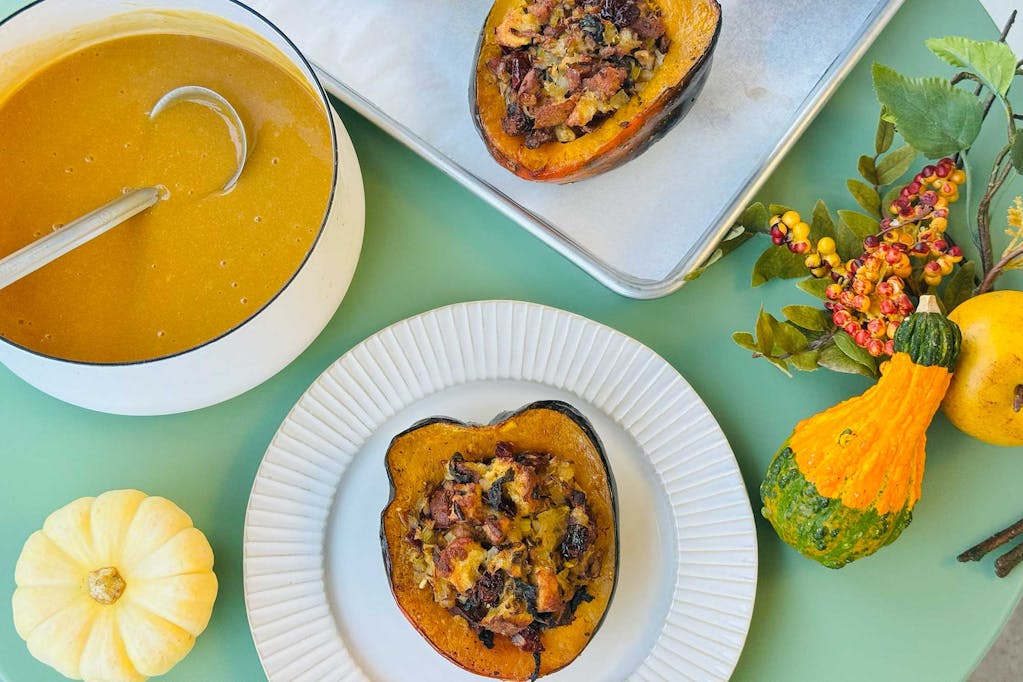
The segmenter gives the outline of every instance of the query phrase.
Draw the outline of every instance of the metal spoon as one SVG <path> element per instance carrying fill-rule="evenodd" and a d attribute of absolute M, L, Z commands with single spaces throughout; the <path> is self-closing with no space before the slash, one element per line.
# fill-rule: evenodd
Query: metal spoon
<path fill-rule="evenodd" d="M 248 145 L 245 128 L 237 112 L 227 99 L 215 91 L 201 86 L 181 86 L 170 91 L 158 100 L 149 114 L 150 121 L 170 106 L 182 102 L 189 102 L 205 106 L 219 115 L 226 124 L 236 151 L 236 168 L 234 173 L 227 181 L 221 191 L 226 192 L 233 188 L 239 179 L 246 161 Z"/>
<path fill-rule="evenodd" d="M 132 190 L 0 260 L 0 290 L 116 226 L 155 204 L 166 192 L 165 188 L 157 186 Z M 247 156 L 247 139 L 244 126 L 237 112 L 225 98 L 215 91 L 200 86 L 182 86 L 169 91 L 157 101 L 149 115 L 150 120 L 169 107 L 180 102 L 191 102 L 210 108 L 223 119 L 227 126 L 236 150 L 236 169 L 220 191 L 226 192 L 233 188 L 241 175 Z"/>

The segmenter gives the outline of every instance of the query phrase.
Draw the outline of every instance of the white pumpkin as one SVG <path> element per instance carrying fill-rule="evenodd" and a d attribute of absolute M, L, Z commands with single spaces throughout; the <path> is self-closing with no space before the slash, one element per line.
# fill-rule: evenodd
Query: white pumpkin
<path fill-rule="evenodd" d="M 76 500 L 49 515 L 42 528 L 27 539 L 15 569 L 16 588 L 12 601 L 15 627 L 33 656 L 70 678 L 96 682 L 140 681 L 167 672 L 191 650 L 196 638 L 207 626 L 218 589 L 211 548 L 204 534 L 193 526 L 192 519 L 173 502 L 134 490 L 118 490 Z"/>

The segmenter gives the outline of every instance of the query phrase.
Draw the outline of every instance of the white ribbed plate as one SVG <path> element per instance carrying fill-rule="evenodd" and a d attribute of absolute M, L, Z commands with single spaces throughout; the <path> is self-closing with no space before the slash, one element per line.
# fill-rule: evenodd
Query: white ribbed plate
<path fill-rule="evenodd" d="M 246 608 L 257 651 L 270 681 L 373 680 L 479 680 L 440 657 L 409 624 L 394 603 L 384 571 L 379 540 L 379 515 L 390 493 L 382 459 L 392 436 L 421 418 L 439 415 L 480 422 L 539 399 L 562 399 L 576 406 L 592 423 L 605 446 L 618 489 L 621 554 L 618 587 L 604 623 L 580 658 L 548 680 L 727 680 L 741 652 L 752 614 L 757 574 L 756 538 L 749 501 L 733 454 L 711 413 L 677 371 L 650 349 L 614 330 L 568 312 L 524 302 L 491 301 L 451 305 L 396 323 L 359 344 L 328 368 L 299 400 L 271 442 L 253 484 L 244 529 L 244 584 Z"/>

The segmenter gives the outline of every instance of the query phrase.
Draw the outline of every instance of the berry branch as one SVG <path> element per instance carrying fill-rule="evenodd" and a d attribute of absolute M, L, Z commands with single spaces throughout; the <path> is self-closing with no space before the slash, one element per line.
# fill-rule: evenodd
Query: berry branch
<path fill-rule="evenodd" d="M 744 216 L 757 216 L 755 232 L 767 232 L 774 246 L 768 247 L 754 265 L 752 284 L 756 287 L 771 279 L 803 277 L 799 288 L 822 299 L 824 311 L 794 304 L 783 308 L 784 322 L 761 310 L 755 335 L 742 331 L 732 335 L 736 343 L 787 372 L 790 361 L 797 369 L 812 370 L 819 367 L 876 376 L 881 362 L 894 353 L 894 334 L 922 294 L 941 294 L 947 311 L 972 296 L 989 291 L 1005 270 L 1023 268 L 1023 202 L 1009 212 L 1011 242 L 996 258 L 991 231 L 991 210 L 996 198 L 1016 170 L 1023 172 L 1023 127 L 1017 131 L 1017 115 L 1007 97 L 1014 78 L 1023 71 L 1023 63 L 1004 42 L 1018 15 L 1014 11 L 996 41 L 978 41 L 956 36 L 925 41 L 929 50 L 957 70 L 951 78 L 909 78 L 884 65 L 873 65 L 874 89 L 882 108 L 871 154 L 860 155 L 858 168 L 861 178 L 846 181 L 849 192 L 864 212 L 839 210 L 837 225 L 822 202 L 818 202 L 810 221 L 788 207 L 753 204 Z M 966 191 L 983 188 L 972 225 L 967 225 L 979 252 L 976 263 L 964 261 L 963 251 L 947 233 L 950 205 L 958 200 L 960 189 L 967 181 L 966 154 L 974 144 L 996 99 L 1005 113 L 1007 141 L 996 155 L 984 185 L 967 184 Z M 927 164 L 908 181 L 901 180 L 920 154 L 937 161 Z M 896 135 L 906 143 L 892 150 Z"/>

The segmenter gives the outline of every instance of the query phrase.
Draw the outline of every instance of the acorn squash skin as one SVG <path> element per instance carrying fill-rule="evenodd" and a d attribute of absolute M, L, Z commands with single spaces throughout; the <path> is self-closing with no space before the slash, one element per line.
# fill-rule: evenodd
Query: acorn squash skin
<path fill-rule="evenodd" d="M 540 655 L 539 677 L 566 666 L 582 652 L 604 620 L 616 586 L 619 560 L 617 496 L 614 480 L 601 442 L 586 418 L 572 406 L 560 401 L 539 401 L 497 416 L 488 426 L 466 423 L 445 417 L 434 417 L 419 421 L 393 438 L 384 458 L 392 494 L 381 515 L 380 537 L 384 564 L 394 598 L 401 612 L 434 649 L 457 665 L 476 674 L 508 680 L 529 680 L 537 667 L 533 655 L 517 648 L 507 637 L 494 637 L 493 648 L 487 649 L 463 618 L 453 615 L 434 601 L 432 589 L 419 589 L 406 556 L 404 513 L 433 485 L 442 479 L 447 460 L 457 450 L 469 461 L 491 456 L 498 441 L 510 442 L 517 450 L 540 450 L 573 462 L 578 486 L 585 494 L 598 528 L 595 546 L 603 555 L 600 574 L 586 585 L 594 600 L 579 604 L 572 623 L 541 632 L 544 650 Z"/>
<path fill-rule="evenodd" d="M 613 169 L 638 156 L 677 124 L 691 108 L 706 81 L 721 28 L 721 9 L 717 0 L 659 0 L 672 46 L 662 64 L 641 93 L 592 132 L 568 143 L 550 142 L 533 151 L 526 148 L 523 139 L 506 135 L 500 124 L 506 110 L 495 79 L 486 66 L 487 61 L 502 51 L 494 40 L 495 29 L 515 0 L 496 0 L 489 13 L 478 41 L 469 91 L 470 108 L 475 126 L 491 156 L 507 170 L 526 180 L 565 184 L 588 178 Z"/>

